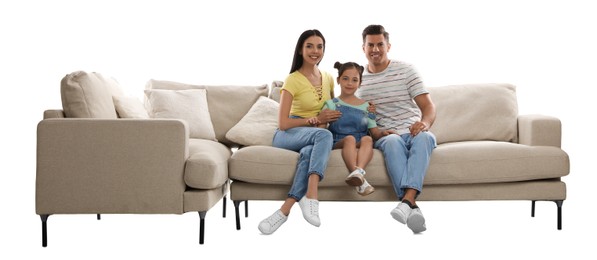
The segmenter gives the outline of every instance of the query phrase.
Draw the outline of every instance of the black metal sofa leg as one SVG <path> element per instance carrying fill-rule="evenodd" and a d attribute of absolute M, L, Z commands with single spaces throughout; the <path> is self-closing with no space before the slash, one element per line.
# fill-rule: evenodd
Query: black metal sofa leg
<path fill-rule="evenodd" d="M 40 216 L 42 223 L 42 247 L 47 247 L 47 220 L 50 215 L 40 215 Z"/>
<path fill-rule="evenodd" d="M 554 202 L 556 203 L 557 209 L 557 229 L 560 230 L 562 229 L 562 210 L 563 200 L 556 200 L 552 202 Z M 532 200 L 531 211 L 531 217 L 534 217 L 535 215 L 535 200 Z"/>
<path fill-rule="evenodd" d="M 563 200 L 556 200 L 558 201 L 553 201 L 556 203 L 557 207 L 557 229 L 560 230 L 562 229 L 562 208 Z"/>
<path fill-rule="evenodd" d="M 204 235 L 205 217 L 207 212 L 205 211 L 200 211 L 199 214 L 200 219 L 199 236 L 199 244 L 204 244 Z"/>
<path fill-rule="evenodd" d="M 226 218 L 226 208 L 227 198 L 225 195 L 223 198 L 223 218 Z"/>
<path fill-rule="evenodd" d="M 248 216 L 248 200 L 243 201 L 245 202 L 245 218 L 249 217 Z"/>
<path fill-rule="evenodd" d="M 248 200 L 241 201 L 237 200 L 233 201 L 233 202 L 235 209 L 236 228 L 238 230 L 242 229 L 241 228 L 240 221 L 240 214 L 239 209 L 240 203 L 245 202 L 245 217 L 248 217 Z"/>
<path fill-rule="evenodd" d="M 242 201 L 234 200 L 233 202 L 235 210 L 235 217 L 236 225 L 236 229 L 239 230 L 241 229 L 240 220 L 239 206 Z"/>

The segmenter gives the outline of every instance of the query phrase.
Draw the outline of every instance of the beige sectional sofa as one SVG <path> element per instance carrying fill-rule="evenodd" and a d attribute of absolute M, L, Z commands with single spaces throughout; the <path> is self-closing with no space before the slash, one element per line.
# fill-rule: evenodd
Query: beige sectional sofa
<path fill-rule="evenodd" d="M 277 119 L 277 96 L 281 82 L 254 86 L 224 85 L 212 86 L 194 85 L 170 81 L 148 80 L 143 99 L 125 96 L 117 81 L 98 73 L 78 71 L 66 75 L 61 82 L 62 109 L 46 110 L 37 130 L 36 211 L 42 221 L 42 245 L 47 246 L 47 219 L 52 214 L 97 214 L 99 220 L 101 214 L 181 214 L 195 210 L 200 216 L 199 244 L 204 243 L 204 228 L 206 213 L 223 198 L 223 217 L 225 217 L 227 195 L 235 203 L 236 229 L 240 229 L 240 204 L 252 200 L 284 200 L 291 184 L 299 153 L 272 147 L 271 142 Z M 560 179 L 568 174 L 570 168 L 568 155 L 561 148 L 561 126 L 558 118 L 542 115 L 518 115 L 515 86 L 505 84 L 472 84 L 429 88 L 438 112 L 436 121 L 431 130 L 437 136 L 438 146 L 434 151 L 420 200 L 530 200 L 534 209 L 535 201 L 555 201 L 558 207 L 557 228 L 561 230 L 561 206 L 566 197 L 566 184 Z M 377 151 L 367 169 L 367 178 L 377 189 L 372 195 L 361 197 L 343 182 L 347 172 L 339 151 L 334 150 L 319 189 L 321 201 L 396 201 L 386 172 L 381 152 Z"/>

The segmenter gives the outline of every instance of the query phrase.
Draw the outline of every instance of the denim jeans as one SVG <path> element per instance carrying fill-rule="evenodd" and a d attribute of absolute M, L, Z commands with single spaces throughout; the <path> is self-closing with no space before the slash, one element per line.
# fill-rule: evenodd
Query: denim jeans
<path fill-rule="evenodd" d="M 420 133 L 413 137 L 410 133 L 400 135 L 392 134 L 379 139 L 375 144 L 375 148 L 381 150 L 384 156 L 386 168 L 394 189 L 399 200 L 403 198 L 405 194 L 404 189 L 409 188 L 417 189 L 417 197 L 422 190 L 423 182 L 425 175 L 429 165 L 431 154 L 436 145 L 436 138 L 431 132 L 425 131 Z"/>
<path fill-rule="evenodd" d="M 310 127 L 294 127 L 284 131 L 277 129 L 274 135 L 273 142 L 273 146 L 294 151 L 299 152 L 300 156 L 298 161 L 292 186 L 288 194 L 288 196 L 293 198 L 298 201 L 307 193 L 308 179 L 311 174 L 317 174 L 322 181 L 332 147 L 333 138 L 331 132 L 324 128 Z"/>

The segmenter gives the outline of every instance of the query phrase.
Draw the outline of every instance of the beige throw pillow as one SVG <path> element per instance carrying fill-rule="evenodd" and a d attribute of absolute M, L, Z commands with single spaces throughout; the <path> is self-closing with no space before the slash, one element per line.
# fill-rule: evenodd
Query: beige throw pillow
<path fill-rule="evenodd" d="M 114 96 L 113 101 L 119 118 L 139 118 L 144 119 L 149 118 L 147 111 L 144 106 L 140 99 L 134 97 L 122 96 Z"/>
<path fill-rule="evenodd" d="M 278 114 L 279 104 L 275 101 L 262 95 L 242 119 L 226 133 L 226 138 L 236 143 L 247 146 L 252 145 L 266 145 L 271 146 L 274 133 L 278 125 Z"/>
<path fill-rule="evenodd" d="M 172 118 L 185 120 L 189 126 L 190 134 L 191 138 L 207 139 L 216 141 L 215 133 L 208 109 L 206 90 L 202 89 L 174 90 L 152 89 L 145 90 L 147 105 L 150 117 L 155 118 Z"/>

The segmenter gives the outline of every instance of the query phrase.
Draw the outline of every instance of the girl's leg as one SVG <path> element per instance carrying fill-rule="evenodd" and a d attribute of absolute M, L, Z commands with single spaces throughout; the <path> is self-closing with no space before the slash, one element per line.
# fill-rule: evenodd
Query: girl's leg
<path fill-rule="evenodd" d="M 362 169 L 366 169 L 365 168 L 371 160 L 373 156 L 373 141 L 371 137 L 369 136 L 365 136 L 361 138 L 361 140 L 358 145 L 358 152 L 356 160 L 356 166 L 357 166 Z"/>
<path fill-rule="evenodd" d="M 336 144 L 342 147 L 342 157 L 349 172 L 356 170 L 357 166 L 357 153 L 356 140 L 353 135 L 352 137 L 351 135 L 345 137 L 340 141 Z"/>
<path fill-rule="evenodd" d="M 373 139 L 369 136 L 363 136 L 360 141 L 357 145 L 359 149 L 358 152 L 357 162 L 357 166 L 362 170 L 363 176 L 365 173 L 365 168 L 371 160 L 373 155 Z M 363 182 L 360 186 L 356 187 L 357 192 L 361 195 L 365 196 L 371 194 L 375 190 L 373 186 L 372 187 L 364 177 Z"/>

